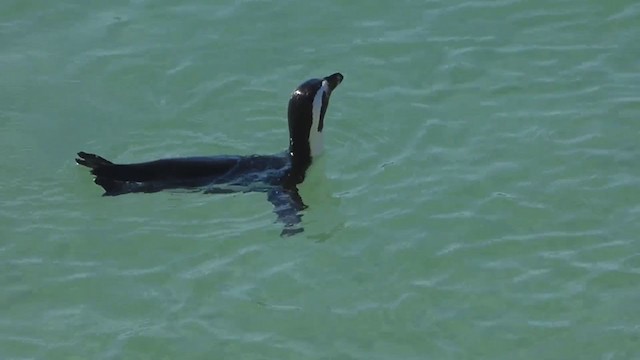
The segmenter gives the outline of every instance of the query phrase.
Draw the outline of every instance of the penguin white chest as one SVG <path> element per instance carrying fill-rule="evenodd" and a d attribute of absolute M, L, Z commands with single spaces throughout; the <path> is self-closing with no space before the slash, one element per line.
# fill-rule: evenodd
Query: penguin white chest
<path fill-rule="evenodd" d="M 328 102 L 329 93 L 330 89 L 327 81 L 323 80 L 321 87 L 319 88 L 314 97 L 312 105 L 312 122 L 309 137 L 309 143 L 312 157 L 318 157 L 324 150 L 324 145 L 322 128 L 323 128 L 322 124 L 324 115 Z"/>

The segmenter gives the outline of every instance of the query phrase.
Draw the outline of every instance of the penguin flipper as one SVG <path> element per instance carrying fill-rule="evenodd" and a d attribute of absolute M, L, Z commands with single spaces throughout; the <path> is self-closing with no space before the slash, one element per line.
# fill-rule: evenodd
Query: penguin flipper
<path fill-rule="evenodd" d="M 284 227 L 280 234 L 282 237 L 295 235 L 304 231 L 304 229 L 301 224 L 303 214 L 300 212 L 308 207 L 303 202 L 296 187 L 288 188 L 279 187 L 268 191 L 268 200 L 274 207 L 274 213 L 278 216 L 278 221 L 284 224 Z"/>

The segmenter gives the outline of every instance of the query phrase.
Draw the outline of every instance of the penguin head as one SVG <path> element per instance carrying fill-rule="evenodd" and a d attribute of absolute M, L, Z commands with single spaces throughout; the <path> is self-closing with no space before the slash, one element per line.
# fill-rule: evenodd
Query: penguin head
<path fill-rule="evenodd" d="M 290 152 L 293 157 L 302 158 L 311 158 L 319 156 L 323 151 L 323 138 L 324 118 L 329 104 L 329 100 L 332 92 L 343 80 L 343 75 L 339 73 L 335 73 L 321 79 L 310 79 L 303 83 L 295 89 L 291 96 L 288 107 L 288 118 L 290 138 Z"/>

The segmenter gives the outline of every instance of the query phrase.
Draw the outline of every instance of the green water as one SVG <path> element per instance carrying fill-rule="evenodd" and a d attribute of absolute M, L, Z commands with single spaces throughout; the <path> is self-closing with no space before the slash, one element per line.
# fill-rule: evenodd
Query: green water
<path fill-rule="evenodd" d="M 640 6 L 634 1 L 353 1 L 58 1 L 4 0 L 0 8 L 0 359 L 640 359 L 640 340 Z M 325 155 L 300 191 L 309 207 L 303 217 L 305 233 L 284 240 L 265 195 L 139 194 L 104 199 L 86 170 L 73 164 L 75 151 L 93 151 L 119 163 L 183 155 L 274 153 L 287 147 L 286 105 L 290 92 L 302 81 L 340 71 L 346 79 L 333 95 L 325 123 Z"/>

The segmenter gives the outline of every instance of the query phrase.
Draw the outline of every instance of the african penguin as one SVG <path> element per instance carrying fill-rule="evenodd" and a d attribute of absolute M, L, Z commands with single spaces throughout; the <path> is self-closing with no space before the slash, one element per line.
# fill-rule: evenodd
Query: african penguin
<path fill-rule="evenodd" d="M 242 192 L 264 192 L 274 207 L 274 211 L 285 227 L 280 235 L 290 235 L 303 231 L 300 212 L 306 207 L 298 192 L 297 185 L 304 181 L 307 170 L 312 163 L 323 151 L 323 137 L 324 121 L 331 94 L 344 78 L 339 72 L 320 79 L 311 79 L 303 83 L 294 90 L 288 103 L 289 147 L 287 151 L 273 155 L 230 155 L 172 158 L 132 164 L 115 164 L 95 154 L 79 152 L 75 162 L 91 169 L 91 173 L 95 176 L 94 182 L 105 190 L 103 196 L 112 196 L 135 192 L 151 193 L 169 189 L 189 189 L 200 190 L 208 194 Z"/>

